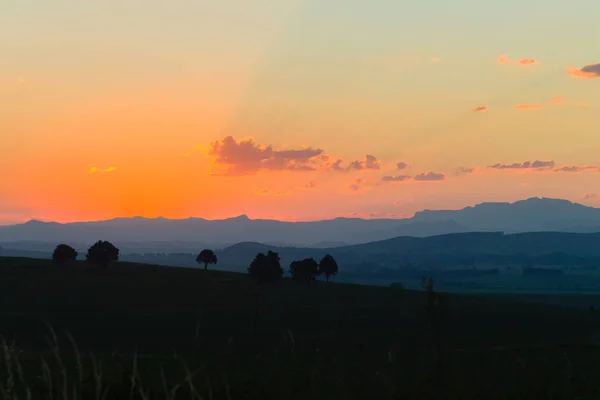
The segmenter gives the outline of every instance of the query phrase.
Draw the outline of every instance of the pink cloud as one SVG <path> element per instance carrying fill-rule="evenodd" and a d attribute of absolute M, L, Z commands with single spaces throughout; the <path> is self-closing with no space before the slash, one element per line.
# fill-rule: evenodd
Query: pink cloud
<path fill-rule="evenodd" d="M 538 110 L 543 108 L 543 106 L 539 104 L 518 104 L 514 106 L 515 109 L 520 110 Z"/>
<path fill-rule="evenodd" d="M 477 106 L 472 109 L 475 112 L 486 112 L 488 109 L 488 107 L 483 105 L 481 106 Z"/>
<path fill-rule="evenodd" d="M 497 59 L 497 63 L 502 64 L 509 64 L 525 66 L 534 65 L 539 64 L 539 61 L 536 60 L 531 58 L 523 58 L 518 60 L 514 59 L 511 58 L 506 55 L 502 55 Z"/>
<path fill-rule="evenodd" d="M 600 62 L 598 63 L 585 65 L 584 67 L 579 68 L 572 66 L 568 67 L 567 70 L 570 75 L 577 78 L 592 79 L 596 78 L 600 78 Z"/>
<path fill-rule="evenodd" d="M 587 101 L 565 101 L 560 95 L 556 95 L 552 97 L 551 102 L 558 105 L 571 105 L 582 106 L 586 106 L 588 105 Z"/>

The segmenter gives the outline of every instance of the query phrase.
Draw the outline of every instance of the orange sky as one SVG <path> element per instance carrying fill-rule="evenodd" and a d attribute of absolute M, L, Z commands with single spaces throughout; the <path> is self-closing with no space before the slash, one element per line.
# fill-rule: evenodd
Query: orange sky
<path fill-rule="evenodd" d="M 33 218 L 60 221 L 94 220 L 123 216 L 223 218 L 247 213 L 252 218 L 307 220 L 341 216 L 404 217 L 424 208 L 458 208 L 484 201 L 512 201 L 534 196 L 559 197 L 598 206 L 596 193 L 600 193 L 599 144 L 600 65 L 596 53 L 600 28 L 589 15 L 566 3 L 550 5 L 544 10 L 512 0 L 499 5 L 474 9 L 472 0 L 461 0 L 443 10 L 448 19 L 429 15 L 424 5 L 399 6 L 394 4 L 342 6 L 337 2 L 259 0 L 251 6 L 226 1 L 211 5 L 179 0 L 173 4 L 154 1 L 126 4 L 112 0 L 97 4 L 58 0 L 51 7 L 28 1 L 10 4 L 0 18 L 0 44 L 5 62 L 0 65 L 0 224 L 21 222 Z M 491 26 L 486 22 L 492 13 L 496 21 L 511 20 L 514 25 Z M 585 0 L 586 6 L 600 11 L 598 4 Z"/>

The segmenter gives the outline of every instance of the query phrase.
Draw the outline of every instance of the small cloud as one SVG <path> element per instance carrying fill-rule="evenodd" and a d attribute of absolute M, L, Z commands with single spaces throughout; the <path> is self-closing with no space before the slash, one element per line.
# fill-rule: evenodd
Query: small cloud
<path fill-rule="evenodd" d="M 462 176 L 474 173 L 475 169 L 474 167 L 458 167 L 455 172 L 454 175 L 457 176 Z"/>
<path fill-rule="evenodd" d="M 364 160 L 357 160 L 350 163 L 348 169 L 360 170 L 367 169 L 380 169 L 381 163 L 377 159 L 377 158 L 371 155 L 366 154 Z"/>
<path fill-rule="evenodd" d="M 577 78 L 592 79 L 596 78 L 600 78 L 600 62 L 598 63 L 590 64 L 583 67 L 579 68 L 572 66 L 568 67 L 567 70 L 570 75 Z"/>
<path fill-rule="evenodd" d="M 472 111 L 477 112 L 486 112 L 488 109 L 488 107 L 483 105 L 479 106 L 474 106 L 476 107 L 472 108 Z"/>
<path fill-rule="evenodd" d="M 588 105 L 587 101 L 578 101 L 574 102 L 570 101 L 565 101 L 560 95 L 556 95 L 552 97 L 551 101 L 553 104 L 562 105 L 567 105 L 584 106 Z"/>
<path fill-rule="evenodd" d="M 598 197 L 597 194 L 593 193 L 589 193 L 591 194 L 586 194 L 584 197 L 585 200 L 589 200 L 594 199 Z"/>
<path fill-rule="evenodd" d="M 361 178 L 357 178 L 349 187 L 349 189 L 355 192 L 359 191 L 362 187 L 363 179 Z"/>
<path fill-rule="evenodd" d="M 347 170 L 340 165 L 344 162 L 343 161 L 342 159 L 337 159 L 336 161 L 330 164 L 329 163 L 329 168 L 335 171 L 342 171 Z"/>
<path fill-rule="evenodd" d="M 317 182 L 313 181 L 312 181 L 308 183 L 303 187 L 310 189 L 316 188 L 318 186 Z"/>
<path fill-rule="evenodd" d="M 429 172 L 427 173 L 421 173 L 415 176 L 413 180 L 420 181 L 440 181 L 445 179 L 445 175 L 441 173 Z"/>
<path fill-rule="evenodd" d="M 598 171 L 600 170 L 598 167 L 586 165 L 566 165 L 555 169 L 554 171 L 557 172 L 579 172 L 587 170 L 594 170 Z"/>
<path fill-rule="evenodd" d="M 432 58 L 431 60 L 433 63 L 437 63 L 441 61 L 441 59 L 437 57 Z"/>
<path fill-rule="evenodd" d="M 407 181 L 412 179 L 412 177 L 407 175 L 401 175 L 397 176 L 383 176 L 381 179 L 382 181 L 387 182 L 402 182 Z"/>
<path fill-rule="evenodd" d="M 514 106 L 514 108 L 518 110 L 538 110 L 543 108 L 542 105 L 536 104 L 519 104 Z"/>
<path fill-rule="evenodd" d="M 403 170 L 407 168 L 408 166 L 408 164 L 404 162 L 399 162 L 397 163 L 396 164 L 396 169 L 399 170 Z"/>
<path fill-rule="evenodd" d="M 93 167 L 89 169 L 89 174 L 102 173 L 107 173 L 114 172 L 116 169 L 116 167 L 109 167 L 104 169 L 96 168 L 98 167 Z"/>
<path fill-rule="evenodd" d="M 497 63 L 502 64 L 510 64 L 524 66 L 535 65 L 540 63 L 536 60 L 531 58 L 513 59 L 509 57 L 506 55 L 502 55 L 497 59 Z"/>
<path fill-rule="evenodd" d="M 537 160 L 533 162 L 527 161 L 522 163 L 504 164 L 495 164 L 488 167 L 494 169 L 539 169 L 554 168 L 555 164 L 554 160 L 545 161 L 541 161 Z"/>

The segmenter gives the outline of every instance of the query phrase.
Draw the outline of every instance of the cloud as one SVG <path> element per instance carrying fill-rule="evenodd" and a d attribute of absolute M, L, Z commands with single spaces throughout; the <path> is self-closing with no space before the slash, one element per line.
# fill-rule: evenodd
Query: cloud
<path fill-rule="evenodd" d="M 585 101 L 580 101 L 574 102 L 570 101 L 566 101 L 559 95 L 554 95 L 556 96 L 552 96 L 551 102 L 554 104 L 563 105 L 567 105 L 569 104 L 579 106 L 585 106 L 589 104 Z"/>
<path fill-rule="evenodd" d="M 586 194 L 584 197 L 585 200 L 589 200 L 594 199 L 598 197 L 597 194 L 593 193 L 589 193 L 591 194 Z"/>
<path fill-rule="evenodd" d="M 421 173 L 415 176 L 413 180 L 420 181 L 440 181 L 445 179 L 445 175 L 441 173 L 429 172 L 427 173 Z"/>
<path fill-rule="evenodd" d="M 520 110 L 538 110 L 543 108 L 542 105 L 536 104 L 518 104 L 514 106 L 515 109 Z"/>
<path fill-rule="evenodd" d="M 533 162 L 527 161 L 522 163 L 504 164 L 495 164 L 488 167 L 494 169 L 539 169 L 554 168 L 555 164 L 554 160 L 545 161 L 541 161 L 537 160 Z"/>
<path fill-rule="evenodd" d="M 566 165 L 555 169 L 554 171 L 557 172 L 579 172 L 587 170 L 593 170 L 600 171 L 600 168 L 594 166 L 584 165 Z"/>
<path fill-rule="evenodd" d="M 364 160 L 357 160 L 353 161 L 349 164 L 348 169 L 360 170 L 367 169 L 380 169 L 381 163 L 377 159 L 377 158 L 371 155 L 366 154 Z"/>
<path fill-rule="evenodd" d="M 252 174 L 262 170 L 293 171 L 306 171 L 315 170 L 316 159 L 323 154 L 323 150 L 310 147 L 296 150 L 274 150 L 272 146 L 257 145 L 252 138 L 244 139 L 238 141 L 230 135 L 222 140 L 211 143 L 207 153 L 215 158 L 215 163 L 219 166 L 223 167 L 221 171 L 215 174 L 232 176 L 241 175 Z"/>
<path fill-rule="evenodd" d="M 318 183 L 314 181 L 312 181 L 308 183 L 303 187 L 310 189 L 316 188 L 318 185 Z"/>
<path fill-rule="evenodd" d="M 477 112 L 486 112 L 488 109 L 488 107 L 483 105 L 479 106 L 474 106 L 476 107 L 472 108 L 472 111 Z"/>
<path fill-rule="evenodd" d="M 567 68 L 569 74 L 574 77 L 588 79 L 600 78 L 600 61 L 599 63 L 589 64 L 581 68 L 576 68 L 578 67 L 571 66 Z"/>
<path fill-rule="evenodd" d="M 523 58 L 518 60 L 510 58 L 505 54 L 506 55 L 502 55 L 497 59 L 497 63 L 502 64 L 510 64 L 523 66 L 534 65 L 539 64 L 540 63 L 536 60 L 531 58 Z"/>
<path fill-rule="evenodd" d="M 440 62 L 441 60 L 439 57 L 435 57 L 430 60 L 434 63 Z"/>
<path fill-rule="evenodd" d="M 343 163 L 343 160 L 341 159 L 337 159 L 337 160 L 329 165 L 329 168 L 336 171 L 342 171 L 347 170 L 340 165 Z"/>
<path fill-rule="evenodd" d="M 408 164 L 404 162 L 399 162 L 397 163 L 396 164 L 396 169 L 399 170 L 403 170 L 407 168 L 408 166 Z"/>
<path fill-rule="evenodd" d="M 476 168 L 472 167 L 458 167 L 455 172 L 454 175 L 457 176 L 462 176 L 470 174 L 474 172 Z"/>
<path fill-rule="evenodd" d="M 359 191 L 362 187 L 363 179 L 361 178 L 357 178 L 349 187 L 349 189 L 355 192 Z"/>
<path fill-rule="evenodd" d="M 95 167 L 90 168 L 89 170 L 89 174 L 102 173 L 107 173 L 114 172 L 116 169 L 116 167 L 112 167 L 113 166 L 103 169 Z"/>
<path fill-rule="evenodd" d="M 387 182 L 401 182 L 409 180 L 413 179 L 411 178 L 413 177 L 406 175 L 400 175 L 398 176 L 383 176 L 381 179 L 382 181 Z"/>

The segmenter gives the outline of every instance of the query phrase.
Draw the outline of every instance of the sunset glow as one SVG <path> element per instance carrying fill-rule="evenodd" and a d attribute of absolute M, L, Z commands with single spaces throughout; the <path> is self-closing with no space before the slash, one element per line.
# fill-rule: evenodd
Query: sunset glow
<path fill-rule="evenodd" d="M 510 2 L 479 9 L 472 0 L 458 0 L 432 16 L 426 3 L 385 2 L 380 4 L 306 0 L 261 0 L 253 2 L 131 1 L 80 2 L 64 0 L 42 3 L 28 0 L 4 4 L 0 19 L 0 44 L 5 62 L 0 65 L 0 224 L 16 223 L 34 218 L 61 222 L 106 219 L 121 216 L 224 218 L 244 214 L 252 218 L 311 220 L 346 216 L 400 218 L 425 208 L 457 208 L 485 201 L 513 201 L 534 196 L 557 197 L 599 206 L 600 200 L 588 193 L 600 193 L 600 118 L 600 64 L 596 64 L 600 2 L 585 0 L 586 12 L 563 1 L 540 9 L 533 2 Z M 510 24 L 510 30 L 493 26 L 491 16 L 499 24 Z"/>

